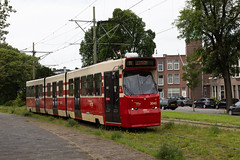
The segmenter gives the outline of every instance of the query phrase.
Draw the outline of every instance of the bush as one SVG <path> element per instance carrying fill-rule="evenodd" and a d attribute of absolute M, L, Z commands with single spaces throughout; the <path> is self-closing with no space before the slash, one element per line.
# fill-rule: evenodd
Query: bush
<path fill-rule="evenodd" d="M 113 140 L 119 139 L 122 138 L 122 133 L 120 131 L 116 131 L 112 133 L 111 138 Z"/>
<path fill-rule="evenodd" d="M 182 150 L 179 149 L 175 146 L 169 145 L 165 143 L 160 147 L 160 149 L 157 155 L 157 159 L 164 160 L 183 160 L 185 159 L 183 155 Z"/>
<path fill-rule="evenodd" d="M 67 125 L 69 127 L 73 127 L 78 125 L 78 122 L 77 121 L 73 119 L 69 119 Z"/>
<path fill-rule="evenodd" d="M 31 117 L 32 115 L 32 113 L 27 111 L 22 114 L 26 117 Z"/>
<path fill-rule="evenodd" d="M 10 101 L 8 101 L 3 105 L 8 106 L 13 106 L 14 101 L 12 100 Z"/>
<path fill-rule="evenodd" d="M 20 107 L 26 105 L 25 99 L 24 101 L 22 97 L 23 96 L 23 92 L 19 92 L 16 99 L 13 101 L 13 105 L 16 106 Z"/>

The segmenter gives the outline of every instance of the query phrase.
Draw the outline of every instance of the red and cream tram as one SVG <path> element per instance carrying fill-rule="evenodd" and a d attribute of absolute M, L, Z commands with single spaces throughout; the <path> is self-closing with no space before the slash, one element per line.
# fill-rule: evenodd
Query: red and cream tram
<path fill-rule="evenodd" d="M 156 85 L 157 77 L 157 66 L 156 59 L 151 57 L 133 57 L 107 61 L 87 67 L 69 72 L 53 76 L 26 82 L 27 90 L 27 96 L 26 98 L 28 111 L 59 116 L 66 117 L 108 125 L 127 127 L 137 127 L 158 126 L 161 122 L 161 114 L 159 102 L 159 96 Z"/>

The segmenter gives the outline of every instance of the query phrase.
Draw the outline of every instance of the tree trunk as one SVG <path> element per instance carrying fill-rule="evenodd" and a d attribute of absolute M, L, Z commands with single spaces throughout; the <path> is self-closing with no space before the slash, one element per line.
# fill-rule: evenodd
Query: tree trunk
<path fill-rule="evenodd" d="M 193 112 L 195 112 L 195 107 L 194 102 L 195 98 L 193 98 L 193 90 L 191 88 L 191 93 L 192 105 Z"/>
<path fill-rule="evenodd" d="M 229 108 L 232 104 L 232 90 L 231 81 L 231 77 L 229 72 L 230 71 L 226 69 L 224 77 L 225 91 L 226 101 L 227 113 L 229 112 Z"/>

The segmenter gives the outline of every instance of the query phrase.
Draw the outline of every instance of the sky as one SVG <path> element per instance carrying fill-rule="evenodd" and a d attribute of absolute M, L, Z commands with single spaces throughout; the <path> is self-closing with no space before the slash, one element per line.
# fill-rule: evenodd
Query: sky
<path fill-rule="evenodd" d="M 33 51 L 33 42 L 34 44 L 35 51 L 37 51 L 36 56 L 41 58 L 40 63 L 47 67 L 60 69 L 64 67 L 68 69 L 81 68 L 82 65 L 79 53 L 80 43 L 83 39 L 85 34 L 78 26 L 75 22 L 68 20 L 82 20 L 91 21 L 93 18 L 93 5 L 95 8 L 96 21 L 106 20 L 112 17 L 112 13 L 115 8 L 119 8 L 123 10 L 130 9 L 137 15 L 142 18 L 146 25 L 146 30 L 150 29 L 156 33 L 156 37 L 154 41 L 157 45 L 154 56 L 160 57 L 164 54 L 174 55 L 179 54 L 185 54 L 185 41 L 177 38 L 179 34 L 178 30 L 172 24 L 179 15 L 179 11 L 183 9 L 185 5 L 185 0 L 10 0 L 10 3 L 17 12 L 11 14 L 7 21 L 11 24 L 7 29 L 9 33 L 6 38 L 6 42 L 16 48 L 23 51 L 27 54 L 32 55 L 32 53 L 26 51 Z M 86 31 L 94 24 L 85 22 L 79 22 L 79 25 Z M 39 52 L 41 52 L 52 52 L 49 54 Z"/>

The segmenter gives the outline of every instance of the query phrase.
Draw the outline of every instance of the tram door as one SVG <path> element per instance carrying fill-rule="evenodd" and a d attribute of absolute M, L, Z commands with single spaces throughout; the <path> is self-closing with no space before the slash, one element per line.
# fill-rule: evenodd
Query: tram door
<path fill-rule="evenodd" d="M 120 114 L 119 94 L 119 71 L 112 71 L 108 72 L 105 72 L 104 75 L 104 89 L 105 107 L 105 118 L 106 122 L 108 122 L 121 123 Z"/>
<path fill-rule="evenodd" d="M 36 112 L 40 112 L 39 98 L 39 87 L 37 84 L 35 87 L 35 102 Z"/>
<path fill-rule="evenodd" d="M 75 117 L 77 117 L 81 118 L 80 102 L 80 78 L 78 77 L 79 78 L 74 78 L 74 103 L 75 113 Z"/>
<path fill-rule="evenodd" d="M 57 84 L 58 83 L 54 82 L 52 84 L 52 96 L 53 110 L 53 115 L 58 115 L 57 102 Z"/>

